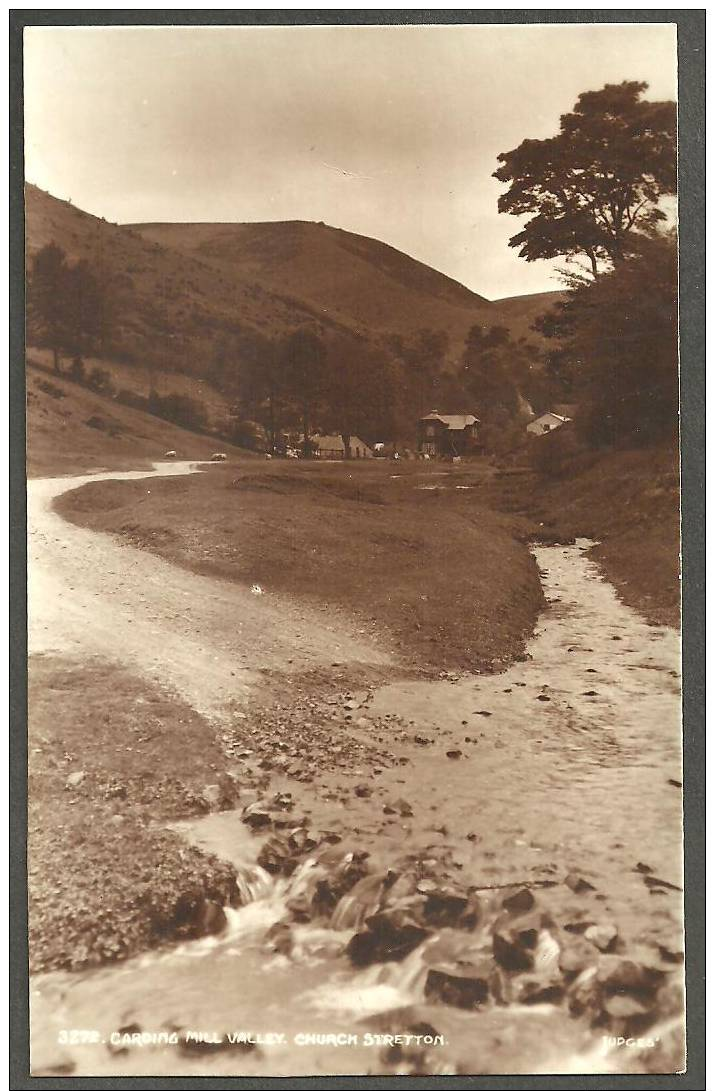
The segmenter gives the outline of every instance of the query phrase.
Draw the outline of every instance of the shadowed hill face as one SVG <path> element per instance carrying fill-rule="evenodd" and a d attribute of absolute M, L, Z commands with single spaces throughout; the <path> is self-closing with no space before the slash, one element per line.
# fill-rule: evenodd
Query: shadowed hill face
<path fill-rule="evenodd" d="M 348 327 L 379 334 L 395 333 L 408 334 L 421 327 L 446 330 L 455 348 L 460 344 L 472 323 L 491 321 L 492 305 L 457 282 L 383 243 L 322 224 L 294 221 L 287 222 L 246 224 L 160 224 L 132 226 L 143 238 L 177 249 L 238 272 L 240 276 L 252 278 L 272 292 L 302 300 L 314 311 Z"/>
<path fill-rule="evenodd" d="M 376 333 L 399 333 L 407 335 L 422 327 L 445 331 L 449 336 L 453 353 L 458 353 L 468 330 L 473 324 L 514 326 L 515 336 L 529 335 L 529 327 L 542 308 L 539 295 L 492 302 L 474 293 L 456 281 L 384 243 L 320 223 L 293 221 L 288 222 L 232 224 L 138 224 L 131 227 L 144 238 L 235 270 L 242 276 L 250 277 L 277 294 L 301 299 L 319 314 L 332 316 L 338 323 Z M 547 293 L 543 298 L 547 308 L 562 293 Z"/>
<path fill-rule="evenodd" d="M 26 186 L 26 233 L 28 258 L 52 240 L 61 246 L 72 260 L 88 259 L 110 290 L 116 316 L 108 353 L 116 351 L 161 370 L 172 369 L 199 375 L 205 374 L 221 336 L 239 334 L 272 339 L 305 324 L 316 324 L 324 329 L 358 332 L 378 340 L 390 334 L 412 335 L 420 329 L 445 330 L 450 340 L 449 356 L 456 361 L 471 325 L 506 325 L 517 336 L 528 335 L 532 320 L 561 293 L 489 302 L 450 278 L 379 241 L 321 224 L 300 221 L 238 224 L 168 224 L 118 225 L 105 222 L 30 185 Z"/>

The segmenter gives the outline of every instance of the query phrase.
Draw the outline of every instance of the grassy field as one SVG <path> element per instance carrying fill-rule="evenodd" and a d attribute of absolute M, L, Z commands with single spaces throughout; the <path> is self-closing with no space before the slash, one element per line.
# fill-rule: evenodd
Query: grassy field
<path fill-rule="evenodd" d="M 126 956 L 165 940 L 201 933 L 208 901 L 227 904 L 235 891 L 232 868 L 185 845 L 184 840 L 161 826 L 164 821 L 208 810 L 203 794 L 207 785 L 216 784 L 229 797 L 234 790 L 225 773 L 226 759 L 209 725 L 187 705 L 112 665 L 101 663 L 80 664 L 59 658 L 34 657 L 29 664 L 29 803 L 28 830 L 30 942 L 33 969 L 78 968 Z"/>
<path fill-rule="evenodd" d="M 495 513 L 475 504 L 470 491 L 451 487 L 460 480 L 436 468 L 423 475 L 424 464 L 376 462 L 371 464 L 257 463 L 212 467 L 207 474 L 154 482 L 150 495 L 140 482 L 103 482 L 63 496 L 57 509 L 70 520 L 115 534 L 195 571 L 289 595 L 326 610 L 351 615 L 358 629 L 378 631 L 406 664 L 428 668 L 494 669 L 521 652 L 543 602 L 536 566 L 525 545 L 531 528 L 524 520 Z"/>

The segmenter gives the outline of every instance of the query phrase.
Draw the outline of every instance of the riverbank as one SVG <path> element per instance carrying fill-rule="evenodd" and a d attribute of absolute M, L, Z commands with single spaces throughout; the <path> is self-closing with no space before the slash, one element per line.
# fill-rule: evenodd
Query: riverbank
<path fill-rule="evenodd" d="M 679 463 L 677 450 L 667 445 L 653 448 L 583 453 L 571 461 L 564 475 L 555 479 L 527 474 L 506 475 L 490 479 L 478 495 L 498 509 L 519 514 L 542 525 L 542 530 L 560 540 L 581 536 L 596 540 L 592 553 L 607 579 L 615 586 L 623 602 L 633 607 L 653 624 L 680 628 L 680 518 Z"/>
<path fill-rule="evenodd" d="M 118 667 L 102 662 L 77 662 L 57 657 L 33 656 L 29 668 L 29 934 L 31 970 L 82 969 L 123 958 L 163 942 L 202 935 L 222 926 L 222 905 L 236 903 L 235 871 L 229 864 L 190 846 L 165 826 L 169 820 L 205 813 L 213 806 L 235 804 L 241 787 L 229 774 L 227 760 L 211 726 L 188 705 Z"/>

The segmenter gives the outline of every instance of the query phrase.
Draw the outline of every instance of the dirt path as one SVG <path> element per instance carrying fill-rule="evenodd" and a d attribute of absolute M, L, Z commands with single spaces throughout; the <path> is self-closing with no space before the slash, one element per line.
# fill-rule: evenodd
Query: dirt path
<path fill-rule="evenodd" d="M 336 618 L 331 623 L 272 595 L 252 593 L 251 589 L 188 572 L 113 537 L 71 525 L 53 511 L 53 501 L 63 493 L 92 481 L 147 478 L 147 492 L 151 492 L 151 477 L 196 472 L 200 463 L 159 463 L 153 472 L 109 472 L 76 477 L 32 480 L 28 484 L 29 573 L 29 654 L 58 652 L 84 658 L 95 655 L 117 661 L 180 692 L 201 713 L 216 717 L 243 701 L 264 670 L 297 671 L 334 664 L 386 665 L 390 660 L 383 651 Z"/>

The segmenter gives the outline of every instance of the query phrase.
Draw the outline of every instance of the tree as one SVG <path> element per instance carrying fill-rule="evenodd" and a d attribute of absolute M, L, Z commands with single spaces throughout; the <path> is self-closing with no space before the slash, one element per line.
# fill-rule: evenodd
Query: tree
<path fill-rule="evenodd" d="M 592 445 L 617 442 L 644 443 L 673 438 L 677 432 L 678 397 L 677 247 L 674 234 L 639 237 L 637 249 L 611 270 L 573 292 L 559 310 L 555 326 L 569 360 L 574 392 L 580 407 L 576 422 L 580 431 Z"/>
<path fill-rule="evenodd" d="M 95 274 L 87 262 L 83 260 L 65 269 L 64 299 L 66 334 L 65 343 L 67 348 L 79 361 L 101 339 L 106 335 L 108 318 L 103 291 Z"/>
<path fill-rule="evenodd" d="M 390 348 L 404 361 L 406 381 L 415 392 L 418 414 L 421 418 L 431 407 L 426 404 L 428 391 L 433 393 L 438 389 L 440 376 L 449 344 L 449 338 L 444 331 L 423 328 L 407 340 L 397 334 L 390 339 Z"/>
<path fill-rule="evenodd" d="M 462 382 L 482 414 L 496 410 L 502 410 L 513 417 L 519 410 L 519 394 L 514 375 L 517 349 L 506 328 L 500 326 L 484 327 L 475 324 L 468 332 L 462 357 Z"/>
<path fill-rule="evenodd" d="M 386 400 L 385 384 L 391 381 L 392 374 L 387 356 L 363 338 L 347 335 L 337 335 L 329 342 L 325 392 L 326 418 L 341 436 L 346 459 L 351 457 L 350 437 L 357 434 L 363 439 L 373 440 L 383 422 L 382 417 Z"/>
<path fill-rule="evenodd" d="M 616 264 L 632 252 L 636 233 L 651 229 L 666 217 L 659 205 L 660 198 L 676 192 L 676 110 L 674 102 L 649 102 L 641 98 L 648 85 L 642 82 L 624 82 L 580 95 L 572 112 L 561 116 L 559 135 L 541 140 L 526 140 L 514 150 L 498 155 L 501 166 L 492 176 L 510 185 L 497 204 L 500 212 L 531 217 L 510 242 L 528 262 L 543 258 L 587 256 L 594 277 L 603 265 Z"/>
<path fill-rule="evenodd" d="M 27 301 L 27 316 L 28 330 L 40 344 L 45 344 L 52 349 L 55 372 L 60 372 L 60 354 L 66 347 L 68 331 L 66 302 L 65 298 L 68 270 L 66 254 L 56 243 L 52 242 L 38 251 L 33 260 L 28 284 Z"/>
<path fill-rule="evenodd" d="M 39 343 L 47 344 L 53 352 L 55 370 L 60 372 L 60 353 L 71 352 L 78 361 L 89 350 L 106 337 L 111 319 L 108 296 L 88 262 L 82 260 L 70 265 L 63 249 L 53 242 L 42 248 L 35 256 L 28 283 L 28 329 Z"/>
<path fill-rule="evenodd" d="M 325 394 L 326 378 L 326 353 L 325 346 L 316 332 L 311 327 L 302 327 L 288 334 L 279 347 L 281 366 L 285 381 L 286 396 L 292 400 L 298 412 L 303 434 L 303 445 L 304 453 L 308 454 L 310 450 L 310 434 L 316 422 L 318 408 Z"/>

